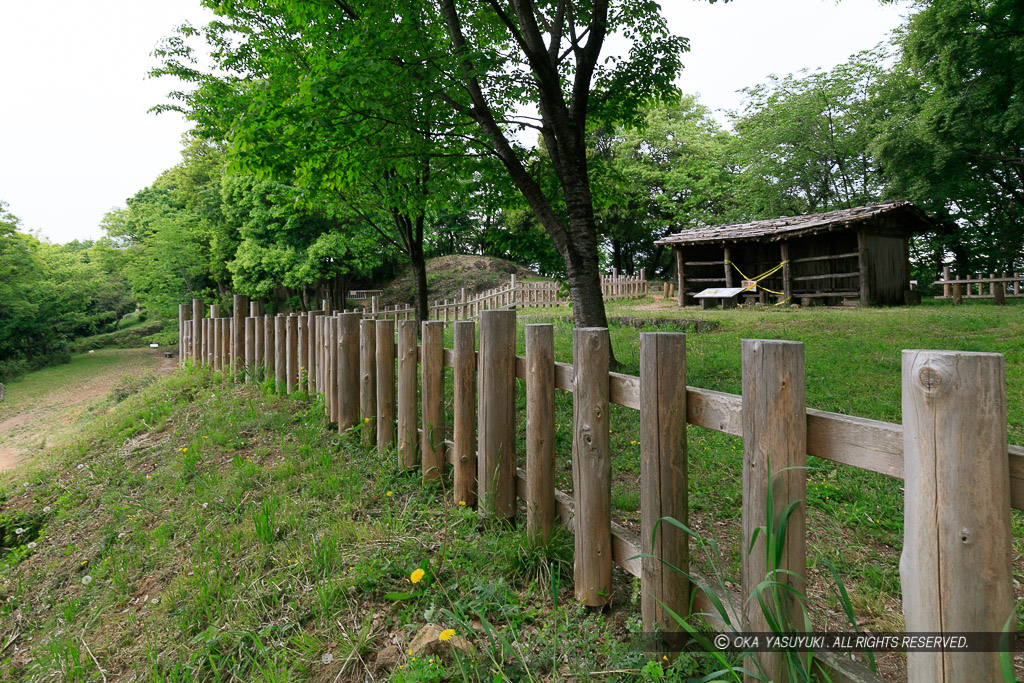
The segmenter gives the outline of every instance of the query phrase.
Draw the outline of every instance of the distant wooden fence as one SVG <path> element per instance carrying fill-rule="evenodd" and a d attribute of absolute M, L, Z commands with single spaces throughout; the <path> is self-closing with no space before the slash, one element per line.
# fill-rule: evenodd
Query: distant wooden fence
<path fill-rule="evenodd" d="M 943 294 L 935 296 L 936 299 L 950 299 L 957 303 L 963 298 L 985 298 L 994 299 L 996 304 L 1004 303 L 1006 298 L 1017 298 L 1024 297 L 1024 274 L 1015 273 L 1011 276 L 1005 273 L 999 275 L 991 274 L 987 277 L 983 276 L 969 277 L 958 276 L 952 278 L 951 267 L 943 267 L 943 277 L 932 284 L 943 286 Z"/>
<path fill-rule="evenodd" d="M 674 527 L 662 524 L 652 542 L 655 524 L 665 516 L 688 523 L 687 424 L 743 437 L 742 547 L 747 549 L 767 518 L 769 489 L 776 518 L 793 502 L 780 563 L 789 584 L 802 591 L 806 567 L 806 454 L 905 480 L 905 528 L 901 578 L 907 632 L 1000 632 L 1013 612 L 1010 508 L 1024 509 L 1024 449 L 1007 445 L 1005 370 L 1002 354 L 933 351 L 903 351 L 903 425 L 806 408 L 803 343 L 746 339 L 742 343 L 742 396 L 686 386 L 685 334 L 641 333 L 639 377 L 609 371 L 609 330 L 600 327 L 574 330 L 574 364 L 555 363 L 552 325 L 526 325 L 525 356 L 515 354 L 516 320 L 514 311 L 483 310 L 479 322 L 453 322 L 453 348 L 443 347 L 444 321 L 425 321 L 419 344 L 415 321 L 373 320 L 360 314 L 316 311 L 292 315 L 206 318 L 201 300 L 180 308 L 183 359 L 250 378 L 264 372 L 286 391 L 306 390 L 323 396 L 328 417 L 343 431 L 360 424 L 363 439 L 384 455 L 394 452 L 402 468 L 419 469 L 424 483 L 438 478 L 447 463 L 453 467 L 452 501 L 476 505 L 483 517 L 514 520 L 517 497 L 526 500 L 526 530 L 531 539 L 546 540 L 557 521 L 575 534 L 575 594 L 582 604 L 599 607 L 610 600 L 613 562 L 640 579 L 644 630 L 678 631 L 666 608 L 684 616 L 699 611 L 724 630 L 710 595 L 718 590 L 710 580 L 691 585 L 668 565 L 689 572 L 688 537 Z M 609 407 L 613 403 L 640 411 L 641 477 L 641 535 L 612 522 Z M 998 652 L 920 653 L 908 653 L 909 681 L 999 680 Z M 720 596 L 735 626 L 749 632 L 768 630 L 751 594 L 767 575 L 764 535 L 742 557 L 742 591 Z M 554 489 L 555 390 L 573 394 L 573 495 Z M 825 653 L 818 661 L 833 680 L 880 681 L 876 675 L 844 656 Z M 517 468 L 516 377 L 525 381 L 525 469 Z M 453 368 L 453 440 L 445 440 L 445 367 Z M 772 679 L 779 680 L 779 659 L 757 654 Z M 235 311 L 246 312 L 246 298 L 235 296 Z"/>
<path fill-rule="evenodd" d="M 482 311 L 513 307 L 547 307 L 567 305 L 569 301 L 560 295 L 560 285 L 556 282 L 522 282 L 513 273 L 508 284 L 470 295 L 464 287 L 458 298 L 437 300 L 428 306 L 428 319 L 447 322 L 477 318 Z M 601 275 L 602 292 L 605 299 L 640 297 L 647 295 L 648 287 L 644 270 L 637 276 L 620 275 L 613 269 L 612 275 Z M 360 297 L 356 297 L 354 291 L 351 297 L 370 301 L 370 307 L 354 309 L 371 318 L 378 319 L 410 320 L 415 318 L 415 309 L 409 305 L 393 306 L 379 306 L 377 300 L 381 290 L 359 290 Z"/>

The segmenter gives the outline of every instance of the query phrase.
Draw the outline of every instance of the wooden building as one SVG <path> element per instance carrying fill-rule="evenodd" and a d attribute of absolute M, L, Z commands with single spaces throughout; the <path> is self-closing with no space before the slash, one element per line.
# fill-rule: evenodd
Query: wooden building
<path fill-rule="evenodd" d="M 745 301 L 809 303 L 823 303 L 827 305 L 902 305 L 909 286 L 908 240 L 912 234 L 932 230 L 933 224 L 925 213 L 909 202 L 894 201 L 848 209 L 723 226 L 692 228 L 659 240 L 657 244 L 673 246 L 676 264 L 679 306 L 696 303 L 692 296 L 712 287 L 740 287 L 743 279 L 754 279 L 782 263 L 774 273 L 760 281 L 757 292 L 740 294 Z"/>

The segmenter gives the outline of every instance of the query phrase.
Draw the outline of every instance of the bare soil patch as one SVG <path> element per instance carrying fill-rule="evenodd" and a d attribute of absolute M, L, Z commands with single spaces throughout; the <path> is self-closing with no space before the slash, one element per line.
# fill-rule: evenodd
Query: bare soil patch
<path fill-rule="evenodd" d="M 163 349 L 145 349 L 109 350 L 97 352 L 119 356 L 118 361 L 89 371 L 75 372 L 73 367 L 58 374 L 34 373 L 9 389 L 7 400 L 17 401 L 17 392 L 35 388 L 30 383 L 49 380 L 53 386 L 39 391 L 16 406 L 16 411 L 0 421 L 0 472 L 14 468 L 32 453 L 54 445 L 61 439 L 77 429 L 81 420 L 90 410 L 95 411 L 121 377 L 127 374 L 139 374 L 150 372 L 160 375 L 170 374 L 177 366 L 177 358 L 163 358 Z"/>

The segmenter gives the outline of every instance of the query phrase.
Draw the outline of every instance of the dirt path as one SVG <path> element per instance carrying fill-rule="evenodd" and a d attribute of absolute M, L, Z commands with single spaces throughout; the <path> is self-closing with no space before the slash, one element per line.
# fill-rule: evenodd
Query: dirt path
<path fill-rule="evenodd" d="M 79 429 L 83 420 L 99 413 L 103 403 L 113 386 L 125 375 L 141 375 L 148 371 L 162 376 L 172 373 L 177 365 L 176 358 L 164 358 L 162 349 L 109 349 L 76 356 L 70 365 L 54 367 L 31 373 L 23 379 L 8 386 L 6 404 L 0 404 L 0 472 L 12 469 L 32 455 L 58 443 L 63 438 Z"/>

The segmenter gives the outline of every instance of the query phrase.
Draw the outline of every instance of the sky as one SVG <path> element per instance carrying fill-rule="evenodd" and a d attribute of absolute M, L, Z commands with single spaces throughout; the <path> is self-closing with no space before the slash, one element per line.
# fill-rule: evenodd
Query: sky
<path fill-rule="evenodd" d="M 177 113 L 149 114 L 147 109 L 166 100 L 166 93 L 177 86 L 171 79 L 147 79 L 146 73 L 157 64 L 151 53 L 160 41 L 186 20 L 197 26 L 213 16 L 195 0 L 39 0 L 34 2 L 0 1 L 0 198 L 22 222 L 22 230 L 32 230 L 53 242 L 102 238 L 102 216 L 151 183 L 162 171 L 180 162 L 181 137 L 189 125 Z M 715 110 L 738 109 L 743 101 L 739 89 L 760 83 L 770 74 L 782 75 L 806 68 L 830 68 L 857 52 L 873 47 L 901 23 L 907 9 L 870 0 L 736 0 L 711 4 L 704 0 L 661 0 L 672 31 L 691 39 L 679 85 L 685 92 L 699 93 L 701 102 Z"/>

